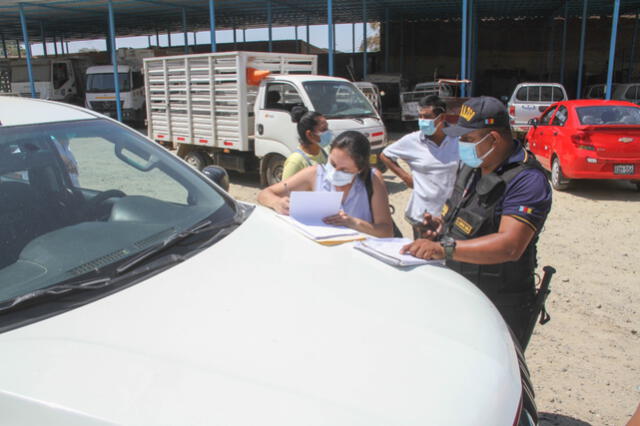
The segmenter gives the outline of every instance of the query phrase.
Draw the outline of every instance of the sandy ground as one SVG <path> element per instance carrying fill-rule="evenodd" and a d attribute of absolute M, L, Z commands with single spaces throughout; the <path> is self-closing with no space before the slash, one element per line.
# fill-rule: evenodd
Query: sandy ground
<path fill-rule="evenodd" d="M 551 283 L 552 292 L 546 304 L 552 320 L 544 326 L 537 326 L 526 354 L 536 393 L 536 400 L 541 417 L 541 426 L 625 425 L 640 400 L 640 267 L 640 193 L 626 181 L 579 181 L 567 192 L 554 192 L 553 207 L 538 244 L 540 266 L 551 265 L 558 270 Z M 411 237 L 410 228 L 402 218 L 411 191 L 397 178 L 388 171 L 385 176 L 391 202 L 396 208 L 394 219 L 406 236 Z M 257 174 L 231 174 L 231 194 L 239 200 L 254 202 L 260 189 Z"/>

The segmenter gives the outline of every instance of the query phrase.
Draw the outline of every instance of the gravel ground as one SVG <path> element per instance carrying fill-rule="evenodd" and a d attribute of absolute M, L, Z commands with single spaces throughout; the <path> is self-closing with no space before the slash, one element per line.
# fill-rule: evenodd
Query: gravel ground
<path fill-rule="evenodd" d="M 547 302 L 547 307 L 552 319 L 547 325 L 537 327 L 526 354 L 536 393 L 536 399 L 541 416 L 541 426 L 624 425 L 640 400 L 640 256 L 639 252 L 640 228 L 636 223 L 640 216 L 640 195 L 630 183 L 622 181 L 578 181 L 566 192 L 554 192 L 553 207 L 538 244 L 540 266 L 551 265 L 558 270 L 551 283 L 552 292 Z M 402 217 L 410 192 L 398 178 L 389 172 L 384 175 L 392 204 L 396 207 L 394 219 L 406 236 L 411 236 L 410 229 Z M 239 200 L 254 202 L 260 189 L 257 174 L 231 174 L 231 194 Z"/>

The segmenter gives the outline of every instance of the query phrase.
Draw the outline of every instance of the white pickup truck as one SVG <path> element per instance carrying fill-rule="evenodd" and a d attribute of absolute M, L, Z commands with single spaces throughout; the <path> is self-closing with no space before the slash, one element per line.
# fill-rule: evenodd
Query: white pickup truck
<path fill-rule="evenodd" d="M 231 170 L 244 171 L 259 168 L 262 185 L 277 183 L 281 178 L 284 161 L 299 146 L 299 136 L 290 114 L 292 107 L 301 106 L 324 114 L 335 136 L 347 130 L 361 131 L 371 142 L 372 162 L 377 162 L 377 156 L 384 148 L 386 131 L 380 115 L 358 88 L 345 79 L 317 75 L 317 57 L 312 55 L 248 52 L 225 52 L 144 59 L 145 88 L 149 137 L 160 142 L 170 142 L 178 145 L 178 155 L 195 167 L 200 168 L 212 163 Z M 248 74 L 256 71 L 269 71 L 270 75 L 258 82 L 249 82 Z"/>
<path fill-rule="evenodd" d="M 552 103 L 562 101 L 568 99 L 565 88 L 560 83 L 520 83 L 515 88 L 507 104 L 511 127 L 515 136 L 522 138 L 529 130 L 529 120 L 539 117 Z"/>

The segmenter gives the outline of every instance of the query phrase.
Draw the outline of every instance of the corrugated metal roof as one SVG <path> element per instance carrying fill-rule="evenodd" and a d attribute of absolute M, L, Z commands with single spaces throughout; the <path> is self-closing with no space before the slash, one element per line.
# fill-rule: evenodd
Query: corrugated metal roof
<path fill-rule="evenodd" d="M 23 2 L 16 0 L 5 0 L 0 3 L 0 31 L 7 40 L 22 39 L 19 17 L 19 4 L 23 3 L 31 40 L 38 41 L 40 37 L 40 22 L 44 25 L 45 31 L 49 36 L 54 33 L 64 36 L 65 40 L 79 40 L 105 37 L 107 33 L 107 2 L 103 0 L 34 0 Z M 209 29 L 208 0 L 113 0 L 118 36 L 127 36 L 153 34 L 157 31 L 182 32 L 182 8 L 186 10 L 188 31 Z M 367 0 L 367 21 L 384 21 L 387 10 L 392 21 L 409 20 L 413 21 L 426 20 L 460 19 L 462 0 Z M 475 0 L 478 14 L 481 18 L 508 19 L 529 19 L 564 15 L 564 0 Z M 267 23 L 267 9 L 269 0 L 215 0 L 217 29 L 266 27 Z M 306 25 L 308 19 L 310 24 L 326 24 L 326 0 L 271 0 L 272 20 L 274 26 Z M 339 23 L 362 22 L 363 16 L 362 8 L 363 0 L 334 0 L 334 22 Z M 613 0 L 589 0 L 589 15 L 611 15 L 613 10 Z M 621 0 L 621 14 L 633 14 L 640 8 L 640 0 Z M 568 0 L 570 17 L 581 16 L 583 0 Z"/>

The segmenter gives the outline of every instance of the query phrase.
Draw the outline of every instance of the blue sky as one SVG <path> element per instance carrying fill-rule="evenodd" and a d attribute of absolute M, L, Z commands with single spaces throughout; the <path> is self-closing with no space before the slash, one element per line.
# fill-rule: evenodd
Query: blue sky
<path fill-rule="evenodd" d="M 352 52 L 352 24 L 336 24 L 336 47 L 337 51 Z M 311 44 L 321 48 L 328 48 L 328 33 L 326 25 L 311 25 L 309 35 Z M 100 40 L 74 41 L 69 43 L 70 53 L 74 53 L 83 48 L 92 48 L 98 50 L 106 50 L 105 39 Z M 122 47 L 143 48 L 148 46 L 148 40 L 146 36 L 140 37 L 118 37 L 116 43 L 118 48 Z M 295 38 L 295 32 L 294 27 L 273 27 L 272 32 L 272 40 L 290 40 Z M 268 28 L 246 29 L 246 41 L 252 41 L 268 40 Z M 228 43 L 233 42 L 233 30 L 218 30 L 216 34 L 217 43 Z M 183 33 L 171 33 L 171 40 L 172 46 L 183 46 L 184 38 Z M 356 51 L 359 47 L 363 38 L 362 23 L 357 23 L 355 37 Z M 209 31 L 204 31 L 196 33 L 198 44 L 209 44 Z M 43 55 L 42 43 L 32 43 L 32 55 Z M 298 38 L 306 41 L 306 26 L 298 26 Z M 160 46 L 167 46 L 167 33 L 160 34 Z M 242 42 L 242 30 L 237 30 L 237 40 Z M 53 43 L 47 43 L 47 52 L 53 52 Z M 189 32 L 189 44 L 193 44 L 193 32 Z M 368 24 L 367 35 L 370 36 L 374 32 Z M 152 37 L 152 45 L 155 45 L 155 33 Z"/>

